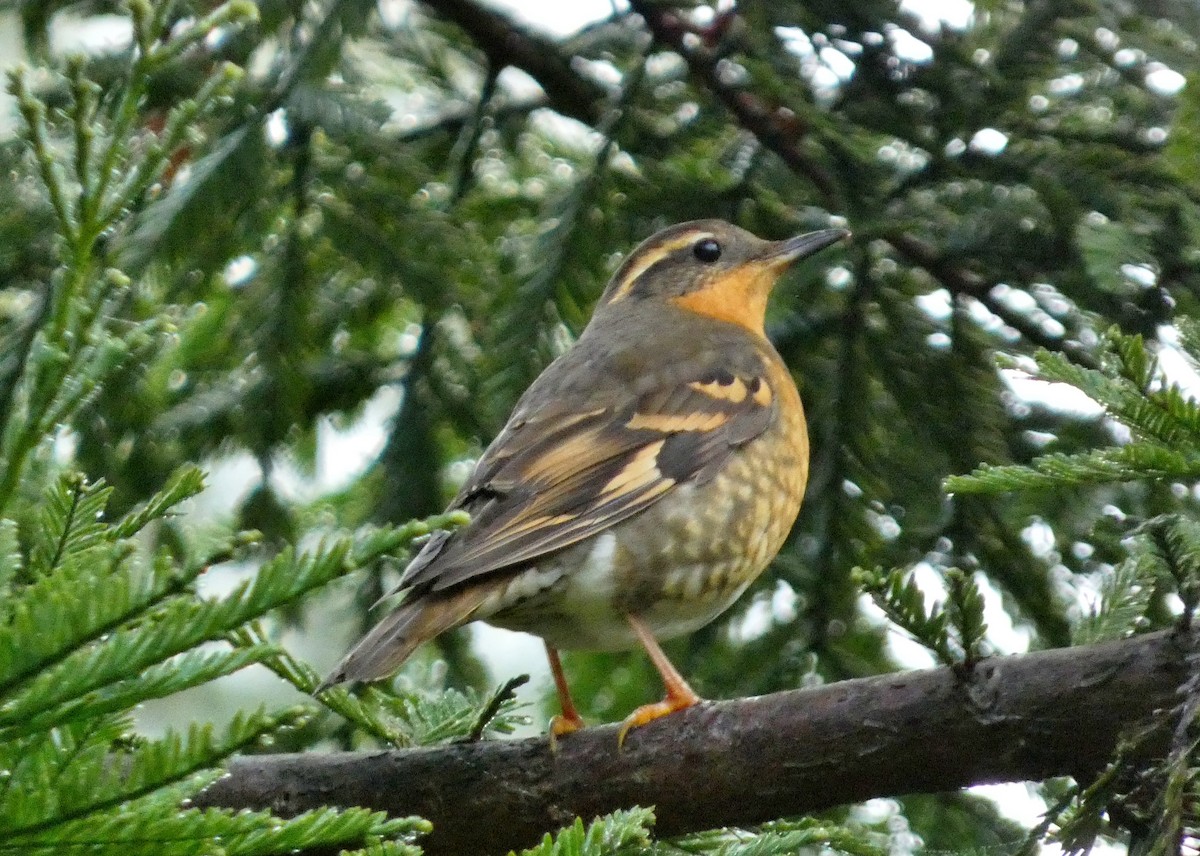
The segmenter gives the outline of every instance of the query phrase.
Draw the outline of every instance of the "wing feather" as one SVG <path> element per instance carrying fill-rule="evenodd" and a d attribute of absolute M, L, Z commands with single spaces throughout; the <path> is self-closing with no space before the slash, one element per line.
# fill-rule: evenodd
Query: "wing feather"
<path fill-rule="evenodd" d="M 761 371 L 738 373 L 716 370 L 685 377 L 616 406 L 567 412 L 550 407 L 535 415 L 518 412 L 483 457 L 452 507 L 463 507 L 473 515 L 470 523 L 439 542 L 432 556 L 423 551 L 409 567 L 399 587 L 441 591 L 489 573 L 508 570 L 574 544 L 644 510 L 681 484 L 703 482 L 713 477 L 735 449 L 765 431 L 775 417 L 776 405 L 763 366 Z"/>

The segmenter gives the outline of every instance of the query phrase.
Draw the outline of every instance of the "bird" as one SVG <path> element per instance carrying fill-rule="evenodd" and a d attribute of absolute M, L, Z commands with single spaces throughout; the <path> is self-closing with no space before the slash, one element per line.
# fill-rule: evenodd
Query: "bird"
<path fill-rule="evenodd" d="M 798 514 L 808 476 L 808 438 L 803 406 L 792 375 L 764 332 L 767 303 L 777 279 L 790 266 L 850 236 L 846 229 L 826 229 L 771 242 L 726 221 L 707 219 L 674 224 L 643 241 L 615 271 L 579 339 L 540 374 L 518 401 L 507 423 L 484 452 L 448 509 L 465 509 L 470 521 L 456 530 L 435 532 L 408 565 L 395 591 L 406 597 L 337 663 L 321 687 L 378 680 L 393 674 L 420 644 L 474 619 L 543 638 L 562 712 L 550 724 L 551 739 L 577 731 L 584 724 L 570 693 L 558 650 L 619 650 L 643 646 L 666 689 L 662 701 L 637 708 L 622 723 L 618 739 L 622 745 L 629 731 L 701 701 L 658 644 L 699 629 L 730 607 L 779 552 Z"/>

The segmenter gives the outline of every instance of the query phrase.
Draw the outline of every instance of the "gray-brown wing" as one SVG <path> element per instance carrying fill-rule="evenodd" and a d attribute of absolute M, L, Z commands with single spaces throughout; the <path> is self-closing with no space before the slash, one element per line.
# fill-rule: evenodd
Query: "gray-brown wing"
<path fill-rule="evenodd" d="M 489 573 L 518 566 L 581 541 L 645 509 L 682 483 L 707 481 L 719 471 L 733 450 L 762 433 L 775 417 L 775 396 L 764 371 L 737 374 L 715 369 L 643 395 L 621 406 L 568 412 L 547 408 L 526 417 L 518 415 L 488 450 L 454 504 L 471 512 L 472 522 L 450 535 L 433 539 L 407 569 L 400 588 L 439 591 Z"/>

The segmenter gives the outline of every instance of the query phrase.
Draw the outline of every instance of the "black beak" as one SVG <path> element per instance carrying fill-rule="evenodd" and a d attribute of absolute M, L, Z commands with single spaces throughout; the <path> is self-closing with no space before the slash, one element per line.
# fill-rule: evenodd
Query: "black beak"
<path fill-rule="evenodd" d="M 782 241 L 773 243 L 763 260 L 772 267 L 789 265 L 797 261 L 808 257 L 850 236 L 850 231 L 843 229 L 827 229 L 801 235 Z"/>

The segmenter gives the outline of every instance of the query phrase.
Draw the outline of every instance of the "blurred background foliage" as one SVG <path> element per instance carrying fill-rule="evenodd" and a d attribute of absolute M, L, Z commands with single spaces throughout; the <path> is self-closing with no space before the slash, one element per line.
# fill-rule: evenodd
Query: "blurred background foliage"
<path fill-rule="evenodd" d="M 1066 645 L 1102 599 L 1137 527 L 1157 515 L 1195 510 L 1190 482 L 1134 482 L 1018 493 L 947 495 L 948 475 L 1123 442 L 1128 435 L 1093 402 L 1062 385 L 1029 380 L 1037 348 L 1083 367 L 1100 366 L 1106 330 L 1141 335 L 1171 381 L 1197 388 L 1174 319 L 1197 313 L 1200 279 L 1200 94 L 1184 77 L 1199 67 L 1200 9 L 1189 1 L 974 2 L 618 2 L 564 11 L 532 0 L 497 6 L 478 0 L 263 0 L 237 27 L 218 15 L 205 35 L 146 73 L 144 91 L 128 104 L 131 46 L 126 8 L 117 3 L 6 0 L 0 13 L 30 67 L 26 86 L 48 106 L 49 148 L 67 156 L 76 79 L 93 81 L 98 132 L 125 135 L 112 161 L 86 167 L 127 190 L 88 248 L 93 267 L 118 269 L 132 284 L 105 307 L 111 330 L 155 328 L 32 456 L 7 514 L 32 515 L 48 474 L 69 465 L 109 485 L 108 514 L 120 516 L 157 493 L 186 462 L 216 468 L 205 521 L 176 517 L 155 530 L 156 542 L 184 556 L 197 533 L 258 529 L 269 546 L 301 543 L 321 527 L 400 523 L 440 511 L 528 382 L 580 331 L 619 258 L 656 228 L 696 217 L 724 217 L 771 239 L 838 224 L 856 237 L 790 276 L 771 305 L 770 333 L 799 381 L 812 426 L 812 479 L 799 521 L 773 569 L 721 620 L 667 648 L 703 696 L 755 694 L 934 662 L 858 590 L 855 568 L 900 568 L 926 599 L 946 600 L 952 568 L 975 584 L 989 628 L 979 641 L 984 654 Z M 62 264 L 60 217 L 45 192 L 27 136 L 10 130 L 0 146 L 0 390 L 9 395 Z M 966 795 L 906 799 L 886 807 L 893 846 L 962 850 L 1021 842 L 1024 830 L 983 797 Z M 402 562 L 376 562 L 339 591 L 291 604 L 279 624 L 324 667 L 339 655 Z M 585 717 L 609 722 L 660 693 L 643 655 L 569 654 L 566 664 Z M 400 680 L 423 684 L 436 657 L 450 685 L 479 692 L 500 681 L 465 631 L 441 639 Z M 1165 625 L 1181 611 L 1178 595 L 1163 588 L 1112 634 Z M 224 67 L 242 72 L 171 136 L 170 119 Z M 353 746 L 367 738 L 332 715 L 308 725 L 297 745 L 329 738 Z M 182 0 L 169 6 L 164 32 L 203 22 L 219 4 Z M 146 184 L 124 183 L 140 154 L 168 140 L 167 161 Z M 552 711 L 549 682 L 539 681 L 539 719 Z"/>

